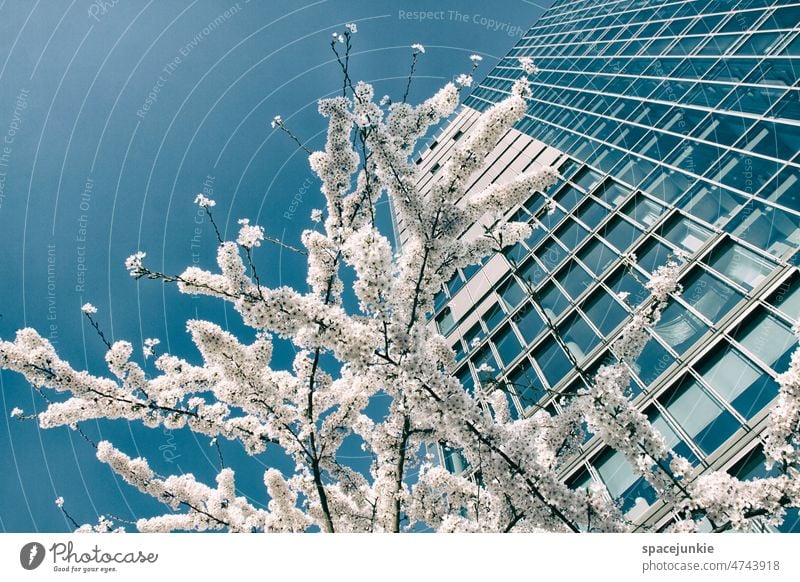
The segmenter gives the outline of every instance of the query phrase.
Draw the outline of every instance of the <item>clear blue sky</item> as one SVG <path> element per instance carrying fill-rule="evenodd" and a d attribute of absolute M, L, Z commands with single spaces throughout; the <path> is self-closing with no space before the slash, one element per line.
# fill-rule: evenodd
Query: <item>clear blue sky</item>
<path fill-rule="evenodd" d="M 348 22 L 357 22 L 352 76 L 375 83 L 377 94 L 402 95 L 412 43 L 420 42 L 428 48 L 418 67 L 411 100 L 423 98 L 469 66 L 468 55 L 478 52 L 485 60 L 475 76 L 485 75 L 551 2 L 458 0 L 426 1 L 350 0 L 231 2 L 214 0 L 102 3 L 85 0 L 59 3 L 0 1 L 0 134 L 10 138 L 5 165 L 0 166 L 0 338 L 11 339 L 18 328 L 30 326 L 54 338 L 59 353 L 76 367 L 104 373 L 103 346 L 80 314 L 80 305 L 88 301 L 99 307 L 98 320 L 110 338 L 131 340 L 138 350 L 144 337 L 161 338 L 162 348 L 191 360 L 198 359 L 184 332 L 185 320 L 200 315 L 240 332 L 239 316 L 219 302 L 188 298 L 156 282 L 134 282 L 123 269 L 124 258 L 139 249 L 147 252 L 149 264 L 175 273 L 192 264 L 212 267 L 216 247 L 210 225 L 197 218 L 193 198 L 205 186 L 213 188 L 217 220 L 230 237 L 237 231 L 236 219 L 245 216 L 293 245 L 322 200 L 305 158 L 286 138 L 269 128 L 276 113 L 317 147 L 326 127 L 316 112 L 316 99 L 339 90 L 342 82 L 328 45 L 332 34 Z M 15 405 L 29 413 L 41 410 L 44 402 L 16 374 L 1 372 L 0 531 L 67 531 L 70 527 L 52 501 L 61 494 L 78 522 L 94 522 L 101 513 L 131 520 L 163 509 L 120 481 L 94 458 L 93 448 L 67 429 L 42 431 L 33 423 L 8 418 Z M 145 454 L 160 473 L 190 472 L 210 482 L 219 465 L 214 448 L 185 432 L 170 433 L 121 422 L 105 422 L 83 427 L 93 439 L 108 438 L 130 455 Z M 275 455 L 247 460 L 236 445 L 222 442 L 226 462 L 237 469 L 242 493 L 263 504 L 262 474 L 265 463 L 286 463 Z M 267 246 L 257 258 L 267 284 L 304 285 L 305 271 L 296 257 Z M 279 363 L 291 355 L 285 347 L 275 355 Z"/>

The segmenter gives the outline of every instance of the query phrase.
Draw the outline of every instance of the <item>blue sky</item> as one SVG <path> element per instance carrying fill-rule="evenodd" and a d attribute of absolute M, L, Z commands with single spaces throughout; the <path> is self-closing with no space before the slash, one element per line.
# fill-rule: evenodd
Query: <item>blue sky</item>
<path fill-rule="evenodd" d="M 485 60 L 475 76 L 485 75 L 540 15 L 548 2 L 455 0 L 437 2 L 403 1 L 230 2 L 213 0 L 103 3 L 80 0 L 58 3 L 0 1 L 0 133 L 10 137 L 5 164 L 0 167 L 0 337 L 10 340 L 17 329 L 28 325 L 53 338 L 60 355 L 76 367 L 102 373 L 104 348 L 79 311 L 87 300 L 98 307 L 97 321 L 112 339 L 130 339 L 138 349 L 146 336 L 160 338 L 164 349 L 192 360 L 198 357 L 185 335 L 185 320 L 199 315 L 241 332 L 238 316 L 218 302 L 189 298 L 157 282 L 135 282 L 124 272 L 124 259 L 137 250 L 147 251 L 149 264 L 173 273 L 193 264 L 212 267 L 216 247 L 212 230 L 192 202 L 205 187 L 217 201 L 216 218 L 227 236 L 235 236 L 237 219 L 245 216 L 294 245 L 322 200 L 304 155 L 269 125 L 277 113 L 313 146 L 318 146 L 326 126 L 316 112 L 316 99 L 339 91 L 342 82 L 328 45 L 332 33 L 350 21 L 358 23 L 352 66 L 353 77 L 374 82 L 378 94 L 402 95 L 410 59 L 410 43 L 426 45 L 411 95 L 413 102 L 469 68 L 468 55 L 478 52 Z M 7 418 L 15 405 L 30 413 L 41 410 L 44 402 L 16 375 L 2 371 L 0 439 L 0 531 L 66 531 L 70 527 L 52 501 L 61 494 L 78 522 L 94 522 L 101 513 L 131 520 L 162 509 L 124 484 L 94 458 L 93 448 L 67 429 L 40 431 L 35 424 Z M 108 438 L 130 455 L 146 454 L 159 473 L 190 472 L 209 481 L 219 467 L 215 449 L 188 433 L 147 430 L 121 421 L 83 427 L 93 439 Z M 263 503 L 261 477 L 265 464 L 287 465 L 278 454 L 246 459 L 237 446 L 223 442 L 225 461 L 236 469 L 244 493 Z M 268 247 L 260 249 L 258 263 L 266 284 L 304 285 L 304 266 L 296 256 Z M 275 355 L 280 363 L 292 354 L 284 346 Z"/>

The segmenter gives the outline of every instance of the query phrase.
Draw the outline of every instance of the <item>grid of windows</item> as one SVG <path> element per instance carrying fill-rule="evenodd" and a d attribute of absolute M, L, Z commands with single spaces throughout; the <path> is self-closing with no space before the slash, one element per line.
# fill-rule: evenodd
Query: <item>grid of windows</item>
<path fill-rule="evenodd" d="M 766 409 L 777 393 L 776 375 L 786 368 L 794 341 L 789 327 L 800 315 L 800 200 L 800 3 L 768 0 L 558 0 L 466 100 L 467 107 L 481 111 L 505 97 L 514 81 L 523 74 L 517 57 L 531 56 L 539 69 L 526 117 L 515 128 L 565 153 L 560 182 L 549 191 L 553 204 L 536 194 L 510 217 L 536 226 L 529 238 L 504 251 L 508 270 L 479 302 L 481 314 L 467 329 L 448 312 L 448 303 L 472 273 L 458 273 L 437 297 L 434 317 L 442 333 L 450 333 L 458 359 L 455 373 L 467 390 L 503 388 L 516 418 L 543 408 L 558 414 L 567 395 L 582 387 L 582 380 L 613 356 L 612 347 L 632 309 L 648 298 L 644 285 L 651 272 L 675 253 L 687 257 L 681 281 L 684 292 L 669 302 L 633 372 L 635 401 L 663 433 L 669 445 L 699 467 L 714 466 L 732 450 L 751 448 Z M 632 519 L 644 519 L 656 496 L 620 455 L 589 438 L 564 478 L 575 488 L 593 479 L 604 483 Z M 729 469 L 733 474 L 755 476 L 753 464 Z M 786 529 L 800 529 L 796 515 Z"/>

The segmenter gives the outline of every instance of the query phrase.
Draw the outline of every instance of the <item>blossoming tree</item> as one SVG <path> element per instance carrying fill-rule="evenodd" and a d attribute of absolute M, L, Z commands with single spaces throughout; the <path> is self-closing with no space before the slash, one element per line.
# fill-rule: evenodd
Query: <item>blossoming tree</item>
<path fill-rule="evenodd" d="M 454 353 L 428 321 L 434 295 L 454 272 L 528 236 L 532 226 L 496 218 L 557 181 L 557 174 L 546 167 L 467 195 L 468 180 L 501 137 L 525 114 L 528 80 L 518 80 L 508 98 L 489 109 L 462 141 L 424 196 L 418 189 L 413 155 L 417 142 L 458 107 L 460 88 L 471 85 L 471 75 L 462 75 L 419 105 L 375 99 L 371 85 L 351 82 L 347 67 L 353 24 L 331 43 L 344 73 L 343 95 L 319 101 L 319 112 L 329 121 L 325 150 L 309 153 L 310 164 L 320 181 L 326 209 L 314 213 L 322 228 L 303 232 L 302 242 L 308 265 L 306 290 L 265 286 L 258 275 L 253 256 L 267 237 L 262 228 L 242 219 L 236 241 L 219 240 L 215 272 L 190 267 L 177 276 L 150 270 L 141 251 L 125 263 L 132 277 L 174 282 L 181 293 L 208 295 L 230 303 L 257 336 L 247 345 L 212 321 L 190 320 L 186 327 L 203 360 L 196 366 L 175 354 L 158 355 L 153 377 L 132 359 L 132 343 L 106 341 L 93 317 L 96 309 L 87 303 L 83 311 L 107 345 L 108 376 L 78 370 L 59 357 L 51 343 L 32 328 L 20 330 L 13 341 L 0 341 L 0 367 L 21 373 L 50 403 L 37 419 L 42 428 L 67 426 L 79 431 L 81 423 L 96 419 L 121 419 L 238 442 L 250 456 L 278 446 L 297 467 L 290 475 L 271 468 L 264 472 L 266 508 L 257 507 L 236 493 L 235 470 L 223 467 L 212 486 L 188 474 L 159 476 L 144 458 L 132 458 L 106 440 L 95 444 L 97 458 L 142 492 L 168 504 L 172 511 L 137 521 L 139 531 L 209 530 L 252 531 L 399 531 L 423 525 L 439 531 L 629 531 L 634 528 L 600 484 L 574 490 L 558 479 L 559 472 L 584 442 L 584 426 L 627 459 L 674 510 L 674 531 L 696 531 L 700 522 L 715 529 L 747 528 L 754 518 L 780 524 L 785 508 L 799 505 L 800 352 L 794 353 L 790 370 L 780 378 L 781 390 L 765 437 L 767 458 L 779 466 L 776 476 L 744 482 L 718 470 L 699 473 L 673 450 L 629 399 L 630 367 L 641 351 L 671 294 L 677 293 L 681 265 L 676 259 L 656 270 L 647 284 L 651 297 L 636 310 L 613 349 L 618 362 L 601 368 L 561 415 L 542 410 L 524 419 L 511 420 L 504 392 L 488 385 L 471 396 L 452 375 Z M 406 242 L 397 250 L 375 225 L 376 203 L 385 194 L 408 229 Z M 457 475 L 433 464 L 422 452 L 432 442 L 461 451 L 469 470 Z M 354 469 L 339 452 L 350 435 L 358 436 L 371 460 L 369 472 Z M 271 368 L 273 338 L 289 339 L 298 351 L 290 370 Z M 359 309 L 345 309 L 344 269 L 356 273 L 352 289 Z M 390 399 L 387 413 L 376 419 L 366 408 L 378 393 Z M 488 224 L 483 235 L 469 239 L 462 234 L 479 219 Z M 323 355 L 332 355 L 340 364 L 336 373 L 323 368 Z M 214 201 L 199 194 L 196 201 L 213 218 Z M 157 340 L 145 341 L 145 356 L 155 356 Z M 113 526 L 104 518 L 93 529 L 105 532 Z M 411 77 L 421 46 L 414 45 Z M 536 69 L 528 58 L 522 64 L 531 75 Z M 278 116 L 274 124 L 291 134 Z M 11 416 L 27 417 L 17 408 Z"/>

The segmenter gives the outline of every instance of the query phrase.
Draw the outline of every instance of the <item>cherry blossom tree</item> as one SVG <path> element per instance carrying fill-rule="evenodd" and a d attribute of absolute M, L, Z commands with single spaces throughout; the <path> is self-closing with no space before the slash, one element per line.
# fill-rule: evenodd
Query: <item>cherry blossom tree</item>
<path fill-rule="evenodd" d="M 18 372 L 47 399 L 48 407 L 34 418 L 15 408 L 11 416 L 36 420 L 42 428 L 67 426 L 79 432 L 81 423 L 97 419 L 137 421 L 150 428 L 187 429 L 199 435 L 238 443 L 251 456 L 276 446 L 295 462 L 293 474 L 270 468 L 263 473 L 265 509 L 237 495 L 235 470 L 222 467 L 214 484 L 201 483 L 192 474 L 158 475 L 144 458 L 133 458 L 107 441 L 93 443 L 97 458 L 139 491 L 169 505 L 171 511 L 137 521 L 139 531 L 399 532 L 424 526 L 439 531 L 505 532 L 514 531 L 630 531 L 635 528 L 600 483 L 573 490 L 559 478 L 559 472 L 579 452 L 587 429 L 625 457 L 674 511 L 673 531 L 747 529 L 756 518 L 779 525 L 786 509 L 799 503 L 800 352 L 794 352 L 790 368 L 780 379 L 780 392 L 765 435 L 765 455 L 778 469 L 772 477 L 743 482 L 722 471 L 700 471 L 674 452 L 631 399 L 631 368 L 671 295 L 678 294 L 682 264 L 677 257 L 655 271 L 646 286 L 651 295 L 633 314 L 612 350 L 617 362 L 602 367 L 558 416 L 544 411 L 513 421 L 502 389 L 489 383 L 470 395 L 452 375 L 455 355 L 429 320 L 434 295 L 455 271 L 530 236 L 532 225 L 502 220 L 507 211 L 557 182 L 557 172 L 545 167 L 467 195 L 467 184 L 496 143 L 525 113 L 530 80 L 521 78 L 506 99 L 488 109 L 455 149 L 427 192 L 419 191 L 413 155 L 420 139 L 457 109 L 461 89 L 472 84 L 472 75 L 464 73 L 417 106 L 407 103 L 408 85 L 402 101 L 376 100 L 371 84 L 351 82 L 348 59 L 355 26 L 350 24 L 331 44 L 343 72 L 342 95 L 319 101 L 319 111 L 329 124 L 324 150 L 309 153 L 309 163 L 319 179 L 326 207 L 312 214 L 319 227 L 303 232 L 301 249 L 289 248 L 307 257 L 307 290 L 268 286 L 261 282 L 254 258 L 263 242 L 282 243 L 266 235 L 263 228 L 241 218 L 237 240 L 224 240 L 218 231 L 217 269 L 209 271 L 193 266 L 176 275 L 148 268 L 144 251 L 133 254 L 125 264 L 132 277 L 174 283 L 181 293 L 207 295 L 229 303 L 256 334 L 253 343 L 245 343 L 212 321 L 190 320 L 185 327 L 203 360 L 196 366 L 176 354 L 157 354 L 158 339 L 147 339 L 142 347 L 146 358 L 154 358 L 155 376 L 133 360 L 134 346 L 128 341 L 107 341 L 95 319 L 97 309 L 89 303 L 82 310 L 106 346 L 107 375 L 78 370 L 58 356 L 52 344 L 34 329 L 20 329 L 13 341 L 0 341 L 0 367 Z M 386 195 L 408 232 L 399 250 L 376 226 L 376 204 Z M 459 450 L 469 467 L 458 475 L 434 463 L 426 452 L 433 445 Z M 371 461 L 369 472 L 355 469 L 339 453 L 350 436 L 358 438 Z M 290 370 L 270 367 L 275 338 L 290 341 L 298 351 Z M 389 399 L 388 413 L 377 418 L 366 409 L 377 394 Z M 81 531 L 112 531 L 115 526 L 103 516 L 95 526 L 74 524 Z M 214 200 L 199 194 L 195 200 L 213 222 Z M 409 87 L 423 46 L 414 44 Z M 480 236 L 463 235 L 477 221 L 487 225 Z M 272 124 L 305 147 L 277 116 Z M 344 288 L 343 271 L 355 273 L 352 290 Z M 334 373 L 322 364 L 329 355 L 339 363 Z M 351 292 L 359 307 L 347 310 L 344 299 Z M 530 58 L 521 63 L 529 75 L 537 71 Z"/>

